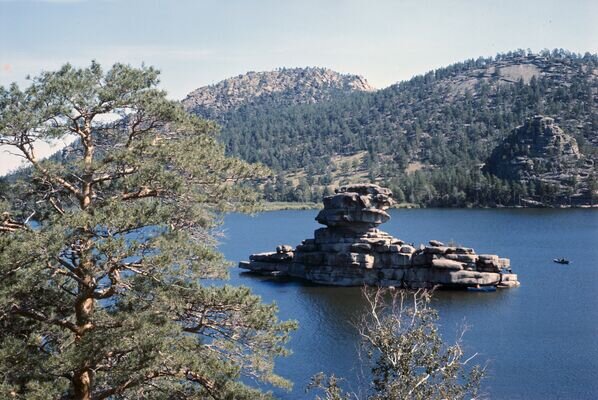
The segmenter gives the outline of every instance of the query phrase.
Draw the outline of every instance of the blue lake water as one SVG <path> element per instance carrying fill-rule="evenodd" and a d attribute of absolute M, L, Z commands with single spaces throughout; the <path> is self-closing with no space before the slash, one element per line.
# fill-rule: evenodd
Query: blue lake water
<path fill-rule="evenodd" d="M 434 306 L 440 313 L 441 332 L 448 342 L 453 341 L 461 325 L 468 325 L 464 343 L 468 354 L 478 353 L 477 362 L 487 364 L 488 376 L 483 385 L 484 392 L 492 399 L 598 399 L 598 212 L 591 210 L 480 210 L 418 209 L 414 210 L 391 210 L 391 220 L 379 228 L 401 239 L 418 244 L 433 239 L 473 247 L 478 254 L 491 253 L 510 258 L 513 271 L 519 275 L 522 287 L 487 293 L 442 291 L 435 293 Z M 359 288 L 322 287 L 294 281 L 283 282 L 242 273 L 237 267 L 231 271 L 231 283 L 249 286 L 267 302 L 275 301 L 280 309 L 280 319 L 296 319 L 300 325 L 289 344 L 294 355 L 277 360 L 276 372 L 294 382 L 293 391 L 274 391 L 279 398 L 288 399 L 314 398 L 314 393 L 306 394 L 305 389 L 311 376 L 320 371 L 345 377 L 346 388 L 359 392 L 363 382 L 358 348 L 359 338 L 353 324 L 365 309 Z M 224 218 L 224 236 L 220 249 L 231 262 L 246 260 L 251 253 L 274 250 L 277 244 L 298 245 L 304 238 L 310 238 L 319 226 L 314 220 L 316 210 L 267 212 L 256 215 L 229 214 Z M 571 260 L 571 265 L 555 264 L 552 259 L 563 256 Z"/>

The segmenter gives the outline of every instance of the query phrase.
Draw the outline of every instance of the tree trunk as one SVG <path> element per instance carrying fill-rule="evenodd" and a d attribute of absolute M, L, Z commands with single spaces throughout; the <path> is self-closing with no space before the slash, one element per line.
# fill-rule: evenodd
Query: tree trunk
<path fill-rule="evenodd" d="M 91 382 L 92 374 L 89 369 L 84 369 L 76 371 L 72 381 L 74 392 L 74 399 L 79 400 L 91 400 L 91 390 L 92 386 Z"/>
<path fill-rule="evenodd" d="M 93 328 L 93 324 L 91 318 L 95 308 L 95 300 L 93 296 L 95 288 L 95 281 L 91 271 L 92 271 L 92 262 L 86 260 L 80 263 L 80 276 L 82 281 L 79 285 L 79 294 L 75 302 L 75 306 L 76 324 L 79 331 L 77 335 L 77 339 L 81 338 L 87 331 Z M 91 244 L 88 244 L 84 247 L 91 248 Z"/>
<path fill-rule="evenodd" d="M 86 119 L 85 123 L 84 134 L 82 142 L 84 147 L 84 155 L 83 159 L 84 163 L 84 173 L 82 177 L 83 183 L 81 192 L 80 205 L 82 210 L 86 210 L 91 203 L 93 172 L 92 166 L 94 150 L 94 145 L 92 139 L 92 129 L 91 120 Z"/>
<path fill-rule="evenodd" d="M 80 265 L 81 277 L 83 282 L 79 284 L 79 295 L 75 302 L 75 312 L 77 329 L 77 333 L 75 339 L 75 345 L 82 340 L 83 335 L 93 328 L 92 316 L 95 306 L 95 300 L 93 296 L 95 286 L 95 282 L 91 272 L 92 268 L 90 261 L 83 261 Z M 91 400 L 92 389 L 93 385 L 93 372 L 90 368 L 89 360 L 85 360 L 81 366 L 73 372 L 72 385 L 75 400 Z"/>

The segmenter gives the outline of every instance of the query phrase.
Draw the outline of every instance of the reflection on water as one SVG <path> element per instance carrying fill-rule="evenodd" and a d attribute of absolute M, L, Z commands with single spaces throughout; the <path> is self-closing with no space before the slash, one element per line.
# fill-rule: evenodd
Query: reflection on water
<path fill-rule="evenodd" d="M 489 375 L 484 388 L 494 399 L 598 399 L 598 258 L 598 212 L 590 210 L 392 210 L 390 222 L 381 227 L 386 231 L 408 242 L 423 243 L 430 239 L 454 242 L 475 248 L 480 253 L 494 253 L 511 259 L 514 272 L 519 274 L 522 287 L 486 293 L 450 291 L 436 291 L 433 304 L 440 314 L 441 331 L 448 342 L 452 340 L 463 325 L 469 327 L 464 339 L 466 350 L 472 354 L 478 351 L 480 363 L 488 362 Z M 275 301 L 279 306 L 281 319 L 297 319 L 301 325 L 289 344 L 295 354 L 277 362 L 277 372 L 296 383 L 293 392 L 275 392 L 280 397 L 286 399 L 314 398 L 304 391 L 311 375 L 321 371 L 347 377 L 347 387 L 356 390 L 360 385 L 361 365 L 358 352 L 359 338 L 354 325 L 366 308 L 359 288 L 341 288 L 317 286 L 298 281 L 283 281 L 249 275 L 233 267 L 230 283 L 249 286 L 267 302 Z M 277 244 L 298 244 L 303 239 L 310 237 L 318 226 L 313 219 L 317 212 L 307 210 L 271 212 L 252 216 L 232 214 L 225 218 L 226 238 L 220 247 L 228 259 L 235 262 L 246 259 L 250 253 L 273 250 Z M 565 257 L 573 261 L 569 266 L 554 264 L 552 258 Z"/>

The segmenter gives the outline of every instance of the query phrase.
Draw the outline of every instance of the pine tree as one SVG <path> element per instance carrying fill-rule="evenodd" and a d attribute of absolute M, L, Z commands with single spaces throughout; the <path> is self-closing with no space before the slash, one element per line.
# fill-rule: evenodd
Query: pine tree
<path fill-rule="evenodd" d="M 241 184 L 261 177 L 264 168 L 225 156 L 212 124 L 186 114 L 178 103 L 167 100 L 164 92 L 157 89 L 158 71 L 150 67 L 135 69 L 118 63 L 105 73 L 94 61 L 89 68 L 77 69 L 67 64 L 58 71 L 41 73 L 24 91 L 14 84 L 8 89 L 0 88 L 0 143 L 21 153 L 30 166 L 14 181 L 1 204 L 0 237 L 0 397 L 36 399 L 157 399 L 220 398 L 253 399 L 269 396 L 240 382 L 243 375 L 284 387 L 288 382 L 273 373 L 273 358 L 287 353 L 284 344 L 295 323 L 277 321 L 275 305 L 265 305 L 246 288 L 207 285 L 204 278 L 225 278 L 227 263 L 215 248 L 214 232 L 217 212 L 251 203 L 256 196 Z M 43 161 L 36 156 L 36 142 L 74 135 L 78 139 L 62 156 Z"/>

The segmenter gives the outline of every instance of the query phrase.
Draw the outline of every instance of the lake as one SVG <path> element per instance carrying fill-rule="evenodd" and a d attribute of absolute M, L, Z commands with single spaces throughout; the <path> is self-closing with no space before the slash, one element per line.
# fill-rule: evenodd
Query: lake
<path fill-rule="evenodd" d="M 390 210 L 391 220 L 379 228 L 394 236 L 417 245 L 432 239 L 473 247 L 478 254 L 489 253 L 510 258 L 513 271 L 518 274 L 522 286 L 488 293 L 441 291 L 435 293 L 433 305 L 440 313 L 441 332 L 448 343 L 454 340 L 461 326 L 469 326 L 464 338 L 466 354 L 479 353 L 478 363 L 487 364 L 488 377 L 483 384 L 484 393 L 494 399 L 598 399 L 598 211 L 583 209 L 560 210 L 520 209 L 466 210 L 439 209 Z M 345 388 L 359 392 L 362 370 L 358 350 L 359 338 L 353 323 L 365 309 L 360 289 L 316 286 L 294 281 L 281 281 L 246 274 L 236 267 L 231 270 L 231 284 L 249 286 L 267 302 L 275 301 L 280 309 L 280 319 L 296 319 L 300 325 L 289 344 L 294 354 L 277 361 L 276 372 L 295 383 L 292 392 L 275 390 L 277 397 L 284 399 L 314 398 L 314 393 L 304 393 L 310 377 L 320 371 L 345 377 Z M 224 236 L 220 249 L 231 262 L 247 260 L 250 253 L 274 250 L 278 244 L 298 245 L 303 239 L 313 237 L 313 231 L 321 226 L 314 221 L 316 210 L 266 212 L 257 215 L 229 214 L 224 219 Z M 555 264 L 552 260 L 558 257 L 570 258 L 571 265 Z"/>

